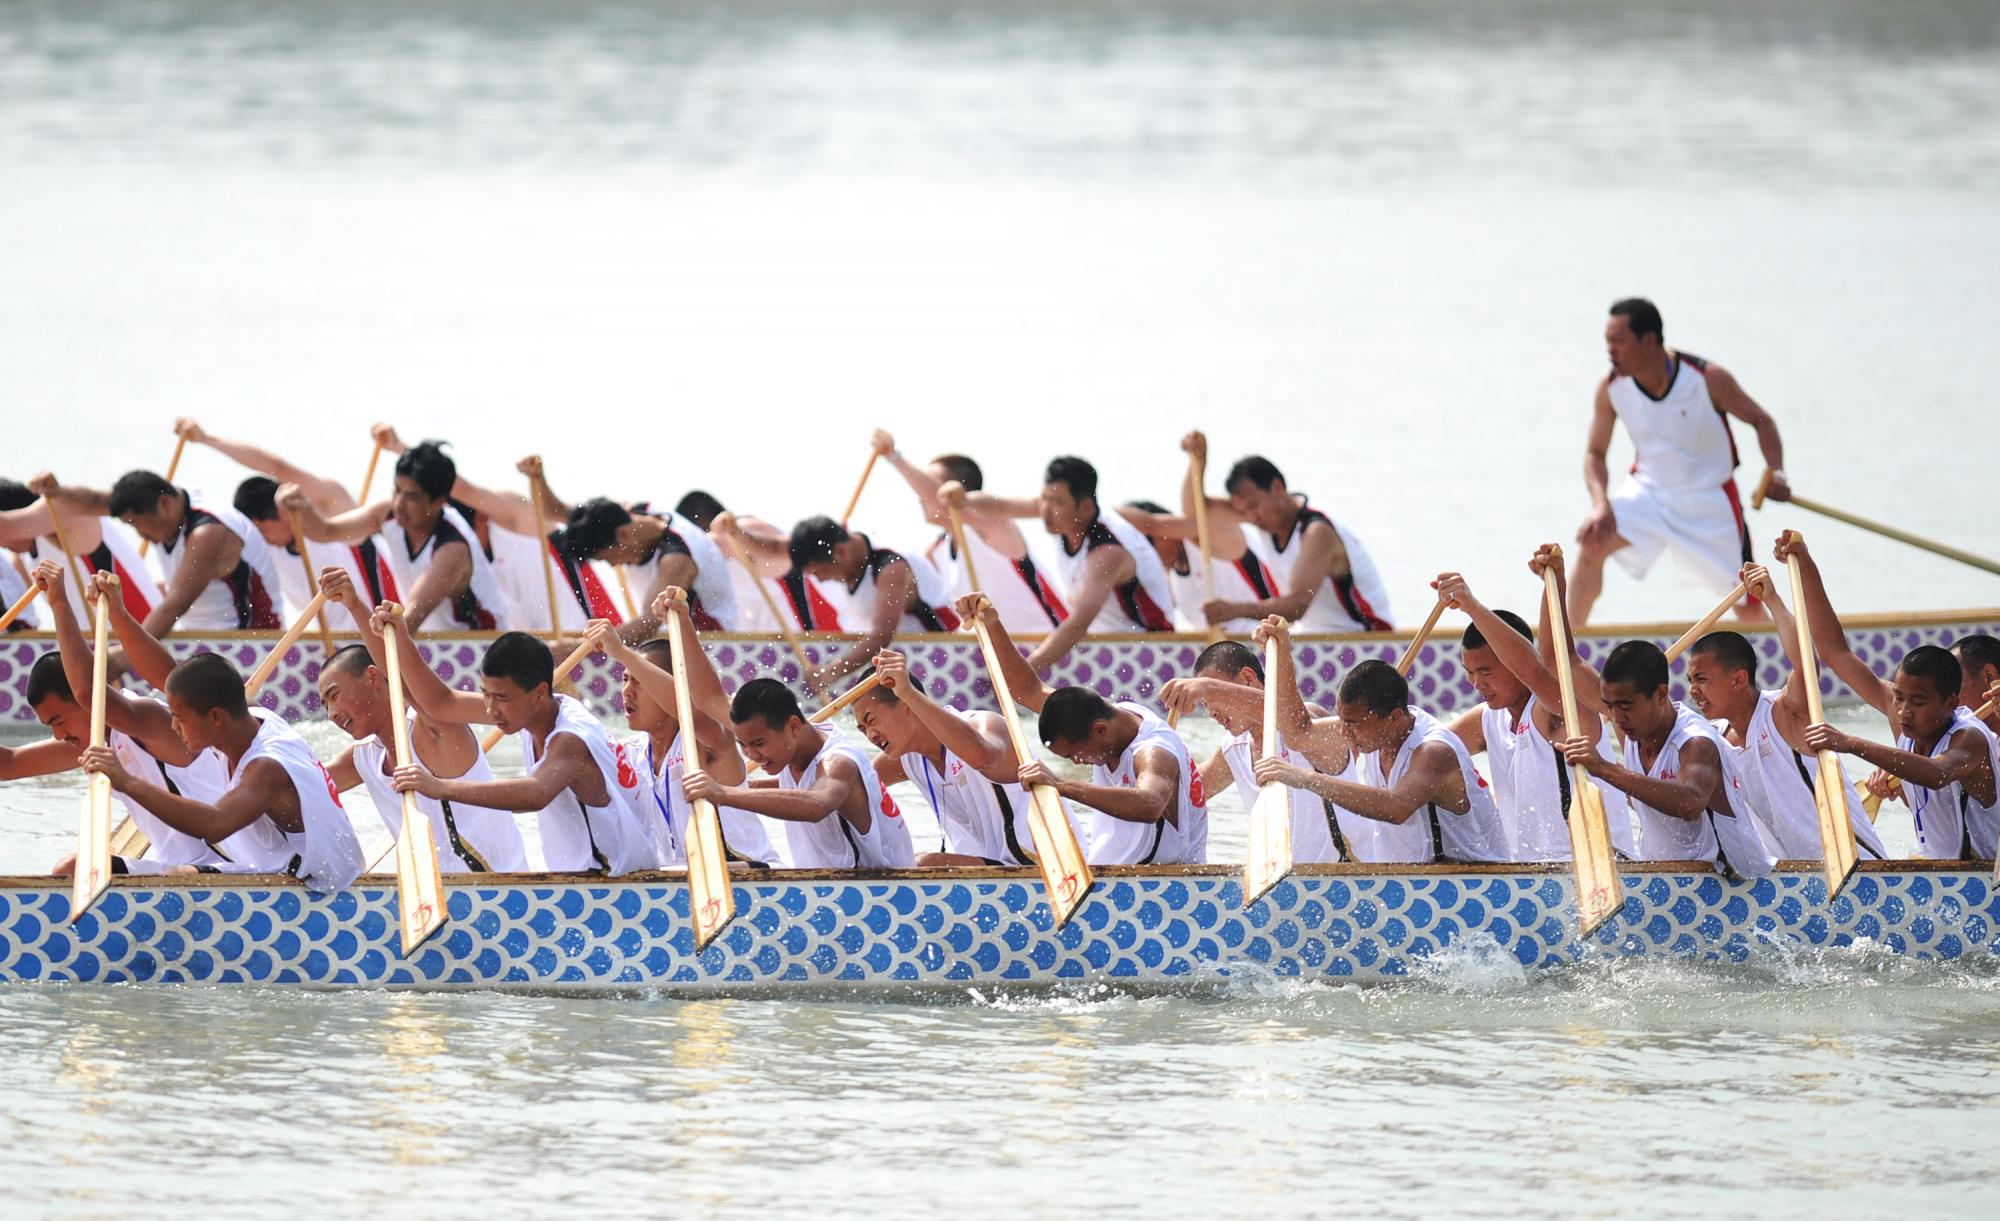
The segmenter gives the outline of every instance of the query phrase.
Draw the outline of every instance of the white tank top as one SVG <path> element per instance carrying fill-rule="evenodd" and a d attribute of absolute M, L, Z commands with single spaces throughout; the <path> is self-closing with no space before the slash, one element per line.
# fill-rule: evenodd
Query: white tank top
<path fill-rule="evenodd" d="M 864 629 L 873 622 L 879 598 L 878 582 L 881 570 L 893 560 L 901 559 L 909 566 L 916 588 L 917 609 L 906 609 L 899 622 L 898 632 L 952 632 L 961 625 L 953 606 L 950 588 L 938 570 L 924 556 L 875 547 L 865 534 L 859 537 L 869 548 L 866 564 L 855 585 L 843 590 L 845 611 L 855 627 Z"/>
<path fill-rule="evenodd" d="M 1136 576 L 1116 586 L 1089 627 L 1093 632 L 1161 632 L 1173 630 L 1173 591 L 1154 547 L 1130 522 L 1114 511 L 1102 513 L 1086 532 L 1078 549 L 1072 553 L 1066 538 L 1057 538 L 1059 565 L 1071 604 L 1083 586 L 1091 552 L 1109 546 L 1119 546 L 1133 557 Z"/>
<path fill-rule="evenodd" d="M 379 532 L 387 545 L 389 564 L 407 598 L 430 567 L 439 546 L 455 542 L 465 542 L 471 555 L 472 573 L 467 588 L 441 600 L 420 626 L 442 631 L 507 630 L 517 628 L 492 565 L 473 528 L 453 506 L 445 504 L 433 533 L 413 552 L 408 535 L 390 514 Z"/>
<path fill-rule="evenodd" d="M 1495 802 L 1509 829 L 1515 860 L 1535 862 L 1571 860 L 1572 852 L 1566 812 L 1572 807 L 1572 772 L 1552 743 L 1542 735 L 1535 721 L 1536 699 L 1531 695 L 1516 725 L 1505 710 L 1481 705 L 1481 719 Z M 1625 794 L 1599 784 L 1613 848 L 1629 858 L 1638 855 Z M 1617 760 L 1613 736 L 1607 724 L 1600 718 L 1599 754 L 1607 760 Z"/>
<path fill-rule="evenodd" d="M 867 833 L 856 830 L 837 810 L 813 822 L 783 820 L 793 869 L 904 868 L 914 866 L 915 856 L 910 833 L 892 796 L 881 785 L 866 750 L 842 729 L 822 725 L 813 727 L 824 739 L 823 746 L 797 776 L 788 765 L 777 773 L 779 788 L 791 790 L 810 788 L 817 781 L 823 762 L 835 754 L 849 760 L 857 769 L 872 815 Z"/>
<path fill-rule="evenodd" d="M 1268 570 L 1254 553 L 1247 553 L 1236 562 L 1216 558 L 1213 596 L 1221 600 L 1235 602 L 1255 602 L 1275 597 L 1282 592 Z M 1185 554 L 1188 571 L 1167 570 L 1176 606 L 1175 620 L 1180 630 L 1207 632 L 1210 626 L 1202 615 L 1202 607 L 1209 595 L 1203 575 L 1203 561 L 1197 547 L 1190 545 Z M 1220 625 L 1223 632 L 1246 635 L 1257 626 L 1257 619 L 1239 618 L 1226 621 Z"/>
<path fill-rule="evenodd" d="M 1459 815 L 1432 802 L 1415 813 L 1403 826 L 1417 825 L 1430 839 L 1431 854 L 1421 858 L 1473 862 L 1507 861 L 1510 853 L 1507 828 L 1502 821 L 1489 786 L 1473 764 L 1463 742 L 1448 727 L 1420 707 L 1408 707 L 1414 723 L 1386 774 L 1382 773 L 1380 751 L 1363 757 L 1360 769 L 1360 782 L 1381 789 L 1393 789 L 1407 772 L 1416 749 L 1428 743 L 1442 743 L 1454 753 L 1468 800 L 1468 812 Z"/>
<path fill-rule="evenodd" d="M 513 532 L 488 522 L 488 538 L 492 550 L 491 565 L 510 622 L 529 630 L 548 630 L 548 576 L 553 574 L 558 619 L 564 631 L 581 631 L 590 619 L 602 618 L 621 624 L 628 618 L 616 587 L 616 575 L 608 566 L 595 562 L 574 565 L 561 554 L 552 539 L 545 539 L 539 547 L 532 537 Z M 547 551 L 549 562 L 545 573 L 542 552 Z M 634 590 L 635 598 L 644 591 Z"/>
<path fill-rule="evenodd" d="M 235 788 L 250 763 L 268 759 L 283 768 L 297 795 L 303 828 L 299 833 L 285 832 L 265 814 L 217 845 L 224 857 L 238 867 L 289 873 L 319 894 L 344 890 L 359 877 L 364 867 L 360 845 L 329 774 L 303 737 L 275 715 L 260 718 L 260 730 L 234 770 L 226 772 L 226 790 Z"/>
<path fill-rule="evenodd" d="M 1738 461 L 1734 438 L 1726 417 L 1709 396 L 1706 361 L 1689 353 L 1671 352 L 1671 384 L 1663 397 L 1655 401 L 1629 376 L 1614 377 L 1607 386 L 1611 405 L 1633 441 L 1636 455 L 1631 474 L 1639 482 L 1666 492 L 1709 491 L 1731 482 Z"/>
<path fill-rule="evenodd" d="M 667 823 L 668 835 L 665 864 L 685 865 L 688 828 L 693 811 L 682 787 L 686 770 L 685 735 L 678 732 L 662 756 L 655 757 L 650 736 L 639 734 L 626 739 L 627 753 L 646 759 L 655 814 Z M 730 806 L 717 806 L 726 859 L 771 865 L 778 859 L 768 835 L 767 820 L 756 814 Z"/>
<path fill-rule="evenodd" d="M 524 840 L 512 813 L 464 803 L 447 803 L 419 794 L 412 794 L 418 807 L 430 820 L 442 871 L 453 873 L 479 871 L 520 872 L 528 870 Z M 371 737 L 356 742 L 353 764 L 391 835 L 401 836 L 403 795 L 392 788 L 390 750 L 379 738 Z M 496 779 L 484 751 L 478 753 L 473 764 L 458 778 L 470 781 L 488 781 Z M 418 718 L 413 710 L 406 715 L 413 732 Z"/>
<path fill-rule="evenodd" d="M 401 601 L 386 554 L 386 546 L 374 535 L 360 544 L 308 542 L 314 583 L 321 569 L 337 566 L 345 571 L 354 589 L 370 607 L 389 601 Z M 295 546 L 273 550 L 279 586 L 288 607 L 295 613 L 309 604 L 315 592 L 308 583 L 307 570 Z M 329 601 L 326 610 L 329 627 L 336 632 L 358 631 L 360 627 L 346 605 Z"/>
<path fill-rule="evenodd" d="M 1759 876 L 1769 873 L 1776 863 L 1776 854 L 1764 840 L 1754 817 L 1728 817 L 1707 807 L 1698 819 L 1688 820 L 1665 814 L 1636 798 L 1629 799 L 1638 821 L 1640 858 L 1646 860 L 1687 860 L 1708 862 L 1720 870 L 1725 863 L 1743 876 Z M 1655 779 L 1672 780 L 1679 776 L 1681 751 L 1691 740 L 1707 740 L 1715 746 L 1722 770 L 1725 790 L 1734 791 L 1739 787 L 1731 748 L 1714 726 L 1685 704 L 1675 702 L 1676 720 L 1662 749 L 1650 768 L 1643 766 L 1637 739 L 1625 742 L 1624 765 Z"/>
<path fill-rule="evenodd" d="M 1727 747 L 1735 772 L 1732 802 L 1740 815 L 1747 809 L 1758 819 L 1772 848 L 1783 859 L 1820 859 L 1824 853 L 1815 798 L 1818 775 L 1817 762 L 1800 755 L 1784 739 L 1773 721 L 1772 710 L 1783 693 L 1767 690 L 1761 694 L 1747 727 L 1743 748 Z M 1843 795 L 1857 846 L 1864 858 L 1882 859 L 1886 854 L 1881 838 L 1863 810 L 1858 793 L 1843 771 Z"/>
<path fill-rule="evenodd" d="M 1029 815 L 1030 803 L 1024 789 L 1016 783 L 1001 784 L 987 778 L 946 747 L 942 768 L 919 752 L 899 756 L 905 777 L 925 795 L 938 819 L 944 852 L 973 856 L 1010 865 L 1024 865 L 1033 862 L 1034 845 Z M 959 718 L 971 722 L 971 714 L 954 712 Z"/>
<path fill-rule="evenodd" d="M 107 731 L 107 743 L 128 773 L 172 793 L 212 805 L 226 792 L 227 768 L 225 757 L 213 749 L 203 751 L 185 768 L 165 765 L 123 731 Z M 223 859 L 206 841 L 172 828 L 125 794 L 113 792 L 135 824 L 146 834 L 150 845 L 141 858 L 165 865 L 206 865 L 222 863 Z"/>
<path fill-rule="evenodd" d="M 640 770 L 644 760 L 635 763 L 621 744 L 613 743 L 601 724 L 572 696 L 558 695 L 556 722 L 548 737 L 570 734 L 584 744 L 601 775 L 608 794 L 606 806 L 585 806 L 567 787 L 538 816 L 545 861 L 549 870 L 563 872 L 602 871 L 612 876 L 661 867 L 667 836 L 657 817 L 649 817 L 652 790 Z M 526 774 L 532 775 L 546 758 L 527 729 L 519 732 Z"/>
<path fill-rule="evenodd" d="M 1980 805 L 1959 781 L 1934 790 L 1904 782 L 1904 790 L 1910 803 L 1918 839 L 1918 857 L 1922 859 L 1988 859 L 1995 855 L 1996 826 L 2000 824 L 2000 815 L 1994 808 Z M 1935 759 L 1948 749 L 1952 737 L 1962 730 L 1972 729 L 1983 738 L 1996 776 L 1996 784 L 2000 784 L 2000 748 L 1996 748 L 1996 734 L 1971 714 L 1962 704 L 1954 709 L 1952 721 L 1928 755 Z M 1899 735 L 1897 745 L 1900 750 L 1916 752 L 1913 740 Z"/>
<path fill-rule="evenodd" d="M 1137 715 L 1141 727 L 1113 767 L 1093 765 L 1094 782 L 1100 786 L 1130 788 L 1136 783 L 1136 755 L 1147 749 L 1163 749 L 1174 757 L 1178 770 L 1177 794 L 1171 815 L 1155 823 L 1130 822 L 1084 806 L 1081 817 L 1088 834 L 1087 860 L 1093 864 L 1204 864 L 1208 834 L 1206 800 L 1201 778 L 1179 733 L 1142 705 L 1120 702 L 1115 707 Z"/>
<path fill-rule="evenodd" d="M 161 599 L 162 593 L 151 566 L 139 556 L 137 536 L 121 520 L 101 516 L 98 521 L 102 540 L 96 551 L 76 556 L 87 573 L 111 572 L 118 576 L 124 604 L 133 617 L 142 622 Z M 74 579 L 64 581 L 63 589 L 79 622 L 87 626 L 92 619 Z M 58 540 L 46 536 L 31 545 L 28 555 L 36 559 L 53 557 L 60 561 L 62 554 Z"/>
<path fill-rule="evenodd" d="M 1010 559 L 993 547 L 976 531 L 967 527 L 965 534 L 975 569 L 983 590 L 1010 634 L 1044 634 L 1068 617 L 1066 602 L 1046 573 L 1035 561 L 1031 548 L 1020 560 Z M 940 535 L 926 555 L 945 581 L 948 592 L 954 596 L 972 592 L 972 581 L 948 533 Z"/>
<path fill-rule="evenodd" d="M 1343 859 L 1334 835 L 1333 814 L 1324 800 L 1309 790 L 1289 788 L 1293 858 L 1297 863 L 1332 863 Z M 1223 744 L 1221 753 L 1231 773 L 1235 789 L 1247 813 L 1254 809 L 1262 788 L 1254 777 L 1255 750 L 1248 732 L 1233 737 Z M 1311 764 L 1305 757 L 1289 747 L 1279 738 L 1279 758 L 1285 762 L 1311 771 Z"/>
<path fill-rule="evenodd" d="M 183 631 L 218 630 L 273 630 L 287 626 L 279 576 L 270 547 L 247 518 L 231 506 L 210 504 L 199 490 L 186 492 L 188 505 L 179 536 L 160 547 L 160 564 L 168 586 L 186 555 L 187 538 L 194 530 L 209 524 L 220 524 L 241 540 L 241 555 L 236 566 L 203 589 L 176 623 Z"/>
<path fill-rule="evenodd" d="M 734 577 L 740 566 L 733 563 L 714 540 L 691 521 L 670 509 L 654 510 L 642 505 L 634 509 L 661 518 L 666 524 L 668 537 L 663 536 L 661 545 L 683 548 L 698 569 L 692 588 L 695 625 L 701 631 L 743 631 L 744 616 Z M 635 599 L 643 597 L 656 578 L 657 569 L 654 565 L 629 574 Z M 752 590 L 750 595 L 761 602 L 761 597 Z M 643 584 L 636 580 L 641 574 L 644 578 Z"/>
<path fill-rule="evenodd" d="M 1292 576 L 1301 548 L 1300 539 L 1307 528 L 1316 521 L 1332 525 L 1348 557 L 1348 574 L 1338 578 L 1329 576 L 1316 592 L 1305 614 L 1293 623 L 1298 631 L 1391 631 L 1392 621 L 1388 594 L 1375 563 L 1357 537 L 1299 496 L 1299 511 L 1290 533 L 1283 541 L 1248 523 L 1241 526 L 1251 552 L 1268 572 L 1280 595 L 1293 589 Z"/>

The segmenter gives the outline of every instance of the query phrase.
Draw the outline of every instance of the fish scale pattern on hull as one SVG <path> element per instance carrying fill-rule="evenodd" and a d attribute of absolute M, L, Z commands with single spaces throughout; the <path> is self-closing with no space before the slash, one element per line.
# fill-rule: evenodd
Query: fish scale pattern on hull
<path fill-rule="evenodd" d="M 1730 961 L 1866 942 L 1892 953 L 1941 960 L 2000 955 L 2000 902 L 1986 870 L 1877 867 L 1856 875 L 1830 906 L 1819 874 L 1803 870 L 1743 883 L 1704 873 L 1650 869 L 1627 874 L 1624 909 L 1586 941 L 1576 936 L 1570 878 L 1559 872 L 1297 873 L 1246 912 L 1236 874 L 1219 870 L 1131 873 L 1104 878 L 1068 926 L 1055 930 L 1035 879 L 1024 872 L 991 870 L 962 880 L 895 875 L 736 882 L 737 919 L 706 952 L 694 953 L 686 887 L 676 876 L 617 881 L 472 880 L 448 888 L 449 923 L 407 962 L 398 952 L 394 885 L 376 881 L 321 899 L 294 885 L 257 880 L 119 881 L 72 928 L 67 890 L 15 879 L 0 886 L 0 982 L 186 982 L 361 987 L 677 988 L 1005 986 L 1106 979 L 1158 984 L 1210 981 L 1240 973 L 1317 978 L 1386 978 L 1410 974 L 1450 948 L 1500 953 L 1531 969 L 1622 956 Z"/>

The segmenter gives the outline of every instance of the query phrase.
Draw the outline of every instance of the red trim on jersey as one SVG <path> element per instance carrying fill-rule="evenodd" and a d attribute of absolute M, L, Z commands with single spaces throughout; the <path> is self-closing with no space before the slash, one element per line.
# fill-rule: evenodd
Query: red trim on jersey
<path fill-rule="evenodd" d="M 624 623 L 622 615 L 593 568 L 586 563 L 579 562 L 578 571 L 586 602 L 589 617 L 606 619 L 615 624 Z M 551 552 L 555 550 L 551 544 Z"/>
<path fill-rule="evenodd" d="M 804 578 L 804 587 L 807 592 L 812 623 L 800 625 L 810 630 L 838 632 L 842 630 L 836 609 L 825 597 L 811 578 Z"/>
<path fill-rule="evenodd" d="M 142 623 L 152 608 L 148 603 L 140 587 L 139 582 L 113 557 L 112 568 L 120 583 L 122 600 L 129 614 Z"/>

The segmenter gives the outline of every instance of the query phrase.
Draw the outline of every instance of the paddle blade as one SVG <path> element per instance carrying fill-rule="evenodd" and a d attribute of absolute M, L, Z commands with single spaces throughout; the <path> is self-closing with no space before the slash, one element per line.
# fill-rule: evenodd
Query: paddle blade
<path fill-rule="evenodd" d="M 700 801 L 693 804 L 688 827 L 687 868 L 697 954 L 705 949 L 733 918 L 735 912 L 717 807 L 712 802 Z"/>
<path fill-rule="evenodd" d="M 396 846 L 396 870 L 401 933 L 401 954 L 406 959 L 446 921 L 441 872 L 433 828 L 428 817 L 419 809 L 412 795 L 405 794 L 402 831 Z"/>
<path fill-rule="evenodd" d="M 1581 767 L 1572 768 L 1572 791 L 1577 795 L 1568 822 L 1572 848 L 1580 936 L 1587 938 L 1623 906 L 1623 888 L 1609 833 L 1609 824 L 1602 793 Z"/>
<path fill-rule="evenodd" d="M 1056 927 L 1065 925 L 1086 897 L 1094 883 L 1094 878 L 1060 798 L 1052 787 L 1038 786 L 1030 789 L 1030 831 Z"/>
<path fill-rule="evenodd" d="M 148 835 L 129 817 L 119 823 L 112 833 L 110 844 L 112 855 L 130 858 L 143 856 L 150 846 Z"/>
<path fill-rule="evenodd" d="M 1814 792 L 1823 849 L 1823 870 L 1827 886 L 1827 901 L 1831 902 L 1844 887 L 1856 865 L 1858 858 L 1846 797 L 1846 784 L 1836 756 L 1829 750 L 1817 755 L 1818 779 Z"/>
<path fill-rule="evenodd" d="M 79 819 L 78 846 L 73 872 L 71 909 L 68 922 L 72 924 L 88 910 L 108 886 L 111 876 L 110 827 L 111 789 L 108 777 L 93 774 L 90 778 Z"/>
<path fill-rule="evenodd" d="M 1274 783 L 1263 786 L 1249 816 L 1247 850 L 1242 889 L 1244 906 L 1248 908 L 1291 872 L 1294 864 L 1292 836 L 1290 790 L 1283 784 Z"/>

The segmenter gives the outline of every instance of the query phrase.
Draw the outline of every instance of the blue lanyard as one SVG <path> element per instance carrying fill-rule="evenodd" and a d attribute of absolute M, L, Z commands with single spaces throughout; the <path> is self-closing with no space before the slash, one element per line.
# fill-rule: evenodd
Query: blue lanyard
<path fill-rule="evenodd" d="M 649 734 L 646 739 L 646 757 L 648 768 L 649 788 L 654 798 L 655 804 L 667 826 L 671 843 L 677 851 L 680 847 L 679 839 L 674 827 L 670 809 L 660 794 L 660 773 L 655 761 L 651 738 Z"/>

